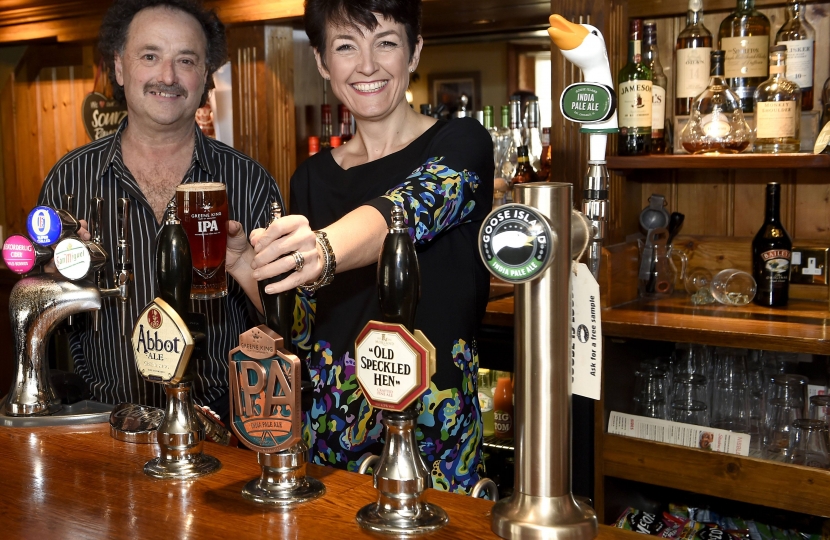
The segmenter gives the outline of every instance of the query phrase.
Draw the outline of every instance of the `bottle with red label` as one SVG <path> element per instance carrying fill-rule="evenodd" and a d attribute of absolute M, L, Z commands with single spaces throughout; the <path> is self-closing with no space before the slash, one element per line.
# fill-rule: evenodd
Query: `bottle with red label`
<path fill-rule="evenodd" d="M 499 372 L 496 386 L 493 398 L 494 400 L 494 429 L 496 437 L 502 439 L 510 439 L 514 437 L 513 426 L 513 390 L 512 381 L 509 373 L 503 372 Z"/>
<path fill-rule="evenodd" d="M 792 241 L 783 226 L 780 219 L 780 208 L 781 186 L 777 183 L 768 183 L 766 189 L 766 217 L 764 222 L 752 242 L 753 274 L 757 287 L 756 295 L 754 300 L 756 304 L 772 307 L 785 306 L 788 301 L 788 294 Z"/>

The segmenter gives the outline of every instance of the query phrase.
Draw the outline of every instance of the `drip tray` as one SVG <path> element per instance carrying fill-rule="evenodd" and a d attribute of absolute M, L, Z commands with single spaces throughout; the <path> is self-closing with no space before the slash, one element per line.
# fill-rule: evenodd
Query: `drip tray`
<path fill-rule="evenodd" d="M 61 410 L 52 415 L 23 417 L 7 416 L 0 408 L 0 426 L 9 427 L 21 427 L 28 428 L 54 426 L 91 424 L 108 422 L 113 405 L 84 400 L 68 405 L 63 405 Z"/>

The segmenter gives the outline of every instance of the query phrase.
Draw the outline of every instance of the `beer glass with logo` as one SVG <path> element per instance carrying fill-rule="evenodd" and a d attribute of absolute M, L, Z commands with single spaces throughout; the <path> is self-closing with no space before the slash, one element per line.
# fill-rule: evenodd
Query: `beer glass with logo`
<path fill-rule="evenodd" d="M 187 235 L 192 255 L 193 268 L 191 294 L 191 299 L 203 300 L 223 297 L 227 295 L 227 284 L 225 268 L 225 260 L 227 237 L 228 205 L 225 184 L 216 182 L 183 184 L 177 187 L 176 198 L 178 216 Z"/>

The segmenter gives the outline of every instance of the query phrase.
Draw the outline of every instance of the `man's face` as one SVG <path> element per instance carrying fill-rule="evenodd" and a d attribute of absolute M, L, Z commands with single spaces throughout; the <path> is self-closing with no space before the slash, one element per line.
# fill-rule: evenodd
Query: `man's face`
<path fill-rule="evenodd" d="M 179 126 L 186 122 L 192 124 L 204 92 L 206 81 L 206 56 L 207 42 L 205 34 L 197 20 L 191 15 L 179 10 L 162 7 L 145 8 L 135 15 L 129 27 L 123 54 L 116 53 L 115 62 L 116 79 L 124 88 L 131 125 L 135 123 L 149 124 L 155 128 L 166 126 Z"/>

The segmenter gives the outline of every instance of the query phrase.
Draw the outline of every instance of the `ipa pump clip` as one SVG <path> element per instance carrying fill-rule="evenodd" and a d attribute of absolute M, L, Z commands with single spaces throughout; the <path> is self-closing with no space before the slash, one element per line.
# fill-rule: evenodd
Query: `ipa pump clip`
<path fill-rule="evenodd" d="M 607 135 L 619 132 L 616 110 L 616 96 L 604 39 L 600 31 L 592 25 L 572 23 L 558 14 L 550 15 L 548 33 L 553 43 L 560 51 L 565 59 L 581 69 L 584 81 L 567 86 L 560 97 L 560 110 L 567 120 L 582 124 L 580 132 L 589 134 L 589 149 L 588 170 L 584 181 L 582 210 L 591 225 L 591 236 L 588 248 L 587 262 L 591 272 L 598 280 L 599 274 L 602 242 L 606 234 L 609 197 L 609 177 L 606 165 Z M 584 108 L 577 105 L 591 102 L 592 107 Z"/>
<path fill-rule="evenodd" d="M 61 275 L 71 281 L 91 280 L 93 284 L 100 292 L 102 298 L 118 298 L 119 320 L 122 335 L 129 336 L 131 329 L 127 328 L 126 311 L 126 304 L 130 294 L 130 284 L 132 280 L 132 264 L 131 247 L 129 243 L 129 214 L 130 204 L 128 198 L 119 198 L 117 202 L 116 247 L 117 252 L 114 264 L 113 287 L 108 286 L 104 270 L 109 255 L 102 245 L 103 237 L 103 209 L 104 201 L 99 197 L 93 197 L 90 202 L 89 230 L 91 239 L 85 242 L 74 235 L 61 240 L 55 247 L 55 265 Z M 96 311 L 91 314 L 93 330 L 98 331 L 100 327 L 100 314 Z M 65 204 L 72 204 L 71 195 L 65 197 Z"/>

